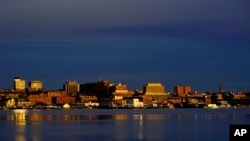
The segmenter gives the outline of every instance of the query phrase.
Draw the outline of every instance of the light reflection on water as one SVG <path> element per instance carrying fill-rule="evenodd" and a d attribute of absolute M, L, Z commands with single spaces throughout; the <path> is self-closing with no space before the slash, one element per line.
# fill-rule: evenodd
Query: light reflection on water
<path fill-rule="evenodd" d="M 107 115 L 91 115 L 93 114 L 85 115 L 80 115 L 62 114 L 64 115 L 58 114 L 54 115 L 52 114 L 46 115 L 42 114 L 34 113 L 27 114 L 27 112 L 21 113 L 20 110 L 17 114 L 15 110 L 14 112 L 13 110 L 14 114 L 8 115 L 6 116 L 6 120 L 10 120 L 19 122 L 23 122 L 25 126 L 25 122 L 28 121 L 44 121 L 49 120 L 47 121 L 54 120 L 61 120 L 65 121 L 70 120 L 126 120 L 130 119 L 137 120 L 144 120 L 142 119 L 149 120 L 162 120 L 167 118 L 166 116 L 162 115 L 144 115 L 140 114 L 130 115 L 123 114 Z M 1 119 L 4 120 L 5 118 L 5 117 L 1 115 Z"/>
<path fill-rule="evenodd" d="M 46 110 L 37 112 L 26 110 L 18 109 L 20 110 L 13 110 L 13 114 L 3 115 L 0 114 L 0 120 L 5 120 L 16 121 L 20 123 L 20 125 L 25 124 L 26 121 L 41 121 L 60 120 L 64 121 L 77 120 L 127 120 L 131 119 L 136 120 L 162 120 L 169 119 L 186 120 L 190 119 L 199 120 L 208 120 L 221 119 L 219 120 L 228 119 L 239 119 L 250 118 L 250 112 L 242 115 L 243 114 L 213 114 L 209 113 L 205 114 L 175 114 L 171 114 L 171 113 L 166 115 L 162 114 L 142 114 L 144 113 L 138 114 L 139 113 L 133 114 L 122 114 L 118 113 L 110 114 L 89 114 L 73 113 L 75 114 L 69 113 L 56 114 L 50 113 L 46 114 Z M 58 111 L 55 110 L 57 113 Z"/>
<path fill-rule="evenodd" d="M 18 110 L 13 110 L 13 114 L 8 116 L 7 115 L 7 120 L 12 120 L 17 122 L 15 122 L 17 126 L 18 125 L 25 126 L 26 124 L 26 120 L 27 110 L 25 109 L 16 109 Z"/>
<path fill-rule="evenodd" d="M 250 109 L 240 110 L 212 110 L 198 109 L 200 110 L 179 109 L 173 110 L 163 109 L 117 110 L 70 110 L 19 110 L 4 110 L 0 111 L 0 136 L 3 140 L 13 140 L 20 141 L 33 140 L 40 141 L 44 140 L 49 141 L 55 139 L 62 141 L 71 140 L 118 140 L 200 140 L 210 140 L 215 137 L 217 137 L 222 140 L 228 140 L 228 133 L 227 133 L 230 124 L 250 124 Z M 8 132 L 12 134 L 1 134 L 1 133 Z"/>

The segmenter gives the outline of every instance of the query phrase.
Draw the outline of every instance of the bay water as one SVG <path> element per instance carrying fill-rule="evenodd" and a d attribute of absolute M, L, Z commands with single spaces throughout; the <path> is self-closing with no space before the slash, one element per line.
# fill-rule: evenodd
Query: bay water
<path fill-rule="evenodd" d="M 5 141 L 113 141 L 178 141 L 229 141 L 229 128 L 231 124 L 250 124 L 250 108 L 240 109 L 200 109 L 195 109 L 91 109 L 49 110 L 44 110 L 32 109 L 28 110 L 24 109 L 6 110 L 0 110 L 0 140 Z"/>

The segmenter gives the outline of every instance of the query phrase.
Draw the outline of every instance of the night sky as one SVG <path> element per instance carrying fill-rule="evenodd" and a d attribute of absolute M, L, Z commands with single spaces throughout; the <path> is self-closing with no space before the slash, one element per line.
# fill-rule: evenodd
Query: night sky
<path fill-rule="evenodd" d="M 225 91 L 250 91 L 250 0 L 244 0 L 21 0 L 0 0 L 0 89 L 12 89 L 13 77 L 18 76 L 28 82 L 34 80 L 41 80 L 45 89 L 61 89 L 64 82 L 68 80 L 75 80 L 80 83 L 95 82 L 101 78 L 106 79 L 114 83 L 125 83 L 129 89 L 141 89 L 147 82 L 160 82 L 164 84 L 167 91 L 173 91 L 173 87 L 180 84 L 189 85 L 196 91 L 207 91 L 218 92 L 220 80 L 222 80 Z"/>

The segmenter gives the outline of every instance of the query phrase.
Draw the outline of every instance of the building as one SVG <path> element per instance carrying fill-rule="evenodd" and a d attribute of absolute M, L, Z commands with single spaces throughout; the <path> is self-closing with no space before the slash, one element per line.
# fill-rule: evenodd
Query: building
<path fill-rule="evenodd" d="M 111 90 L 113 94 L 127 94 L 128 92 L 126 84 L 124 84 L 118 83 L 118 84 L 111 86 Z"/>
<path fill-rule="evenodd" d="M 42 82 L 40 81 L 32 81 L 30 83 L 29 81 L 29 86 L 32 90 L 39 91 L 37 90 L 42 90 L 43 86 L 42 88 Z"/>
<path fill-rule="evenodd" d="M 95 96 L 97 97 L 97 101 L 101 104 L 99 106 L 102 108 L 108 108 L 112 107 L 112 94 L 111 87 L 114 86 L 114 85 L 107 80 L 100 80 L 94 83 L 89 83 L 81 84 L 81 95 L 90 96 Z"/>
<path fill-rule="evenodd" d="M 48 105 L 64 104 L 69 103 L 67 104 L 75 103 L 76 99 L 76 97 L 68 96 L 67 96 L 65 91 L 57 90 L 48 90 L 50 91 L 46 91 L 40 92 L 36 94 L 30 94 L 28 97 L 28 98 L 31 103 L 31 105 L 43 104 Z"/>
<path fill-rule="evenodd" d="M 20 98 L 16 100 L 17 102 L 16 106 L 18 107 L 16 108 L 27 108 L 31 107 L 31 103 L 28 99 L 24 98 Z"/>
<path fill-rule="evenodd" d="M 0 90 L 0 99 L 8 99 L 13 98 L 18 99 L 20 97 L 25 97 L 26 95 L 26 91 L 24 90 Z"/>
<path fill-rule="evenodd" d="M 71 96 L 67 96 L 66 91 L 56 90 L 49 90 L 51 91 L 47 91 L 47 97 L 51 98 L 51 103 L 55 105 L 56 104 L 64 104 L 68 103 L 66 104 L 71 104 L 76 102 L 76 97 Z"/>
<path fill-rule="evenodd" d="M 145 95 L 166 95 L 165 88 L 161 83 L 148 83 L 143 87 L 143 91 Z"/>
<path fill-rule="evenodd" d="M 116 100 L 120 99 L 133 97 L 133 96 L 135 92 L 133 91 L 129 91 L 127 88 L 126 84 L 124 84 L 118 83 L 118 84 L 111 86 L 111 89 L 110 87 L 113 97 L 114 95 L 114 99 Z"/>
<path fill-rule="evenodd" d="M 99 101 L 98 100 L 96 96 L 86 96 L 82 95 L 84 96 L 80 96 L 81 102 L 84 103 L 95 102 Z"/>
<path fill-rule="evenodd" d="M 47 91 L 47 96 L 50 97 L 63 97 L 67 96 L 65 91 L 57 90 L 51 90 Z"/>
<path fill-rule="evenodd" d="M 94 84 L 94 94 L 98 97 L 98 101 L 100 104 L 99 106 L 102 108 L 111 108 L 113 104 L 111 91 L 110 89 L 113 84 L 107 80 L 99 80 L 101 81 L 96 81 L 98 82 Z"/>
<path fill-rule="evenodd" d="M 135 92 L 135 91 L 128 90 L 126 84 L 120 83 L 110 86 L 110 92 L 111 90 L 113 100 L 111 100 L 115 103 L 112 105 L 115 105 L 119 107 L 121 106 L 121 107 L 125 106 L 126 102 L 125 98 L 126 99 L 131 98 L 134 96 Z"/>
<path fill-rule="evenodd" d="M 80 84 L 80 91 L 81 95 L 95 95 L 95 90 L 94 92 L 95 86 L 96 83 L 86 83 L 84 84 Z"/>
<path fill-rule="evenodd" d="M 79 83 L 78 83 L 75 81 L 66 81 L 63 87 L 64 87 L 64 89 L 68 95 L 73 95 L 78 93 L 80 89 L 80 87 Z"/>
<path fill-rule="evenodd" d="M 14 90 L 25 90 L 25 82 L 26 84 L 25 80 L 22 80 L 18 77 L 14 77 L 13 83 L 14 85 Z"/>
<path fill-rule="evenodd" d="M 143 88 L 144 98 L 143 96 L 143 100 L 145 103 L 143 104 L 149 104 L 156 103 L 160 105 L 164 103 L 167 99 L 168 96 L 165 90 L 165 87 L 160 83 L 147 83 Z"/>
<path fill-rule="evenodd" d="M 98 81 L 94 83 L 89 83 L 81 84 L 81 90 L 80 92 L 84 95 L 95 95 L 99 97 L 101 97 L 105 95 L 109 95 L 111 94 L 111 90 L 110 89 L 113 84 L 112 84 L 107 80 L 100 80 L 102 81 Z"/>
<path fill-rule="evenodd" d="M 185 94 L 186 95 L 191 93 L 191 87 L 189 86 L 182 85 L 178 85 L 174 87 L 174 93 L 177 94 Z"/>
<path fill-rule="evenodd" d="M 143 106 L 143 102 L 140 102 L 138 98 L 131 98 L 126 100 L 126 104 L 125 107 L 132 108 L 142 108 Z"/>

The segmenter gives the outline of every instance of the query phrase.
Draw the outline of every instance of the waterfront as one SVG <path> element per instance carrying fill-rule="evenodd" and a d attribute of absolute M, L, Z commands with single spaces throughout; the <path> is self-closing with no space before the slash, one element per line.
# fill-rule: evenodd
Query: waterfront
<path fill-rule="evenodd" d="M 85 140 L 103 141 L 108 140 L 144 140 L 154 140 L 197 141 L 201 141 L 220 140 L 225 141 L 229 140 L 229 124 L 250 124 L 250 108 L 244 109 L 173 109 L 175 110 L 167 109 L 101 109 L 57 110 L 28 110 L 24 109 L 10 110 L 0 110 L 0 136 L 1 140 L 8 141 L 16 140 L 21 141 L 31 140 L 32 141 L 49 141 L 56 140 L 65 141 L 72 140 L 76 141 Z"/>

